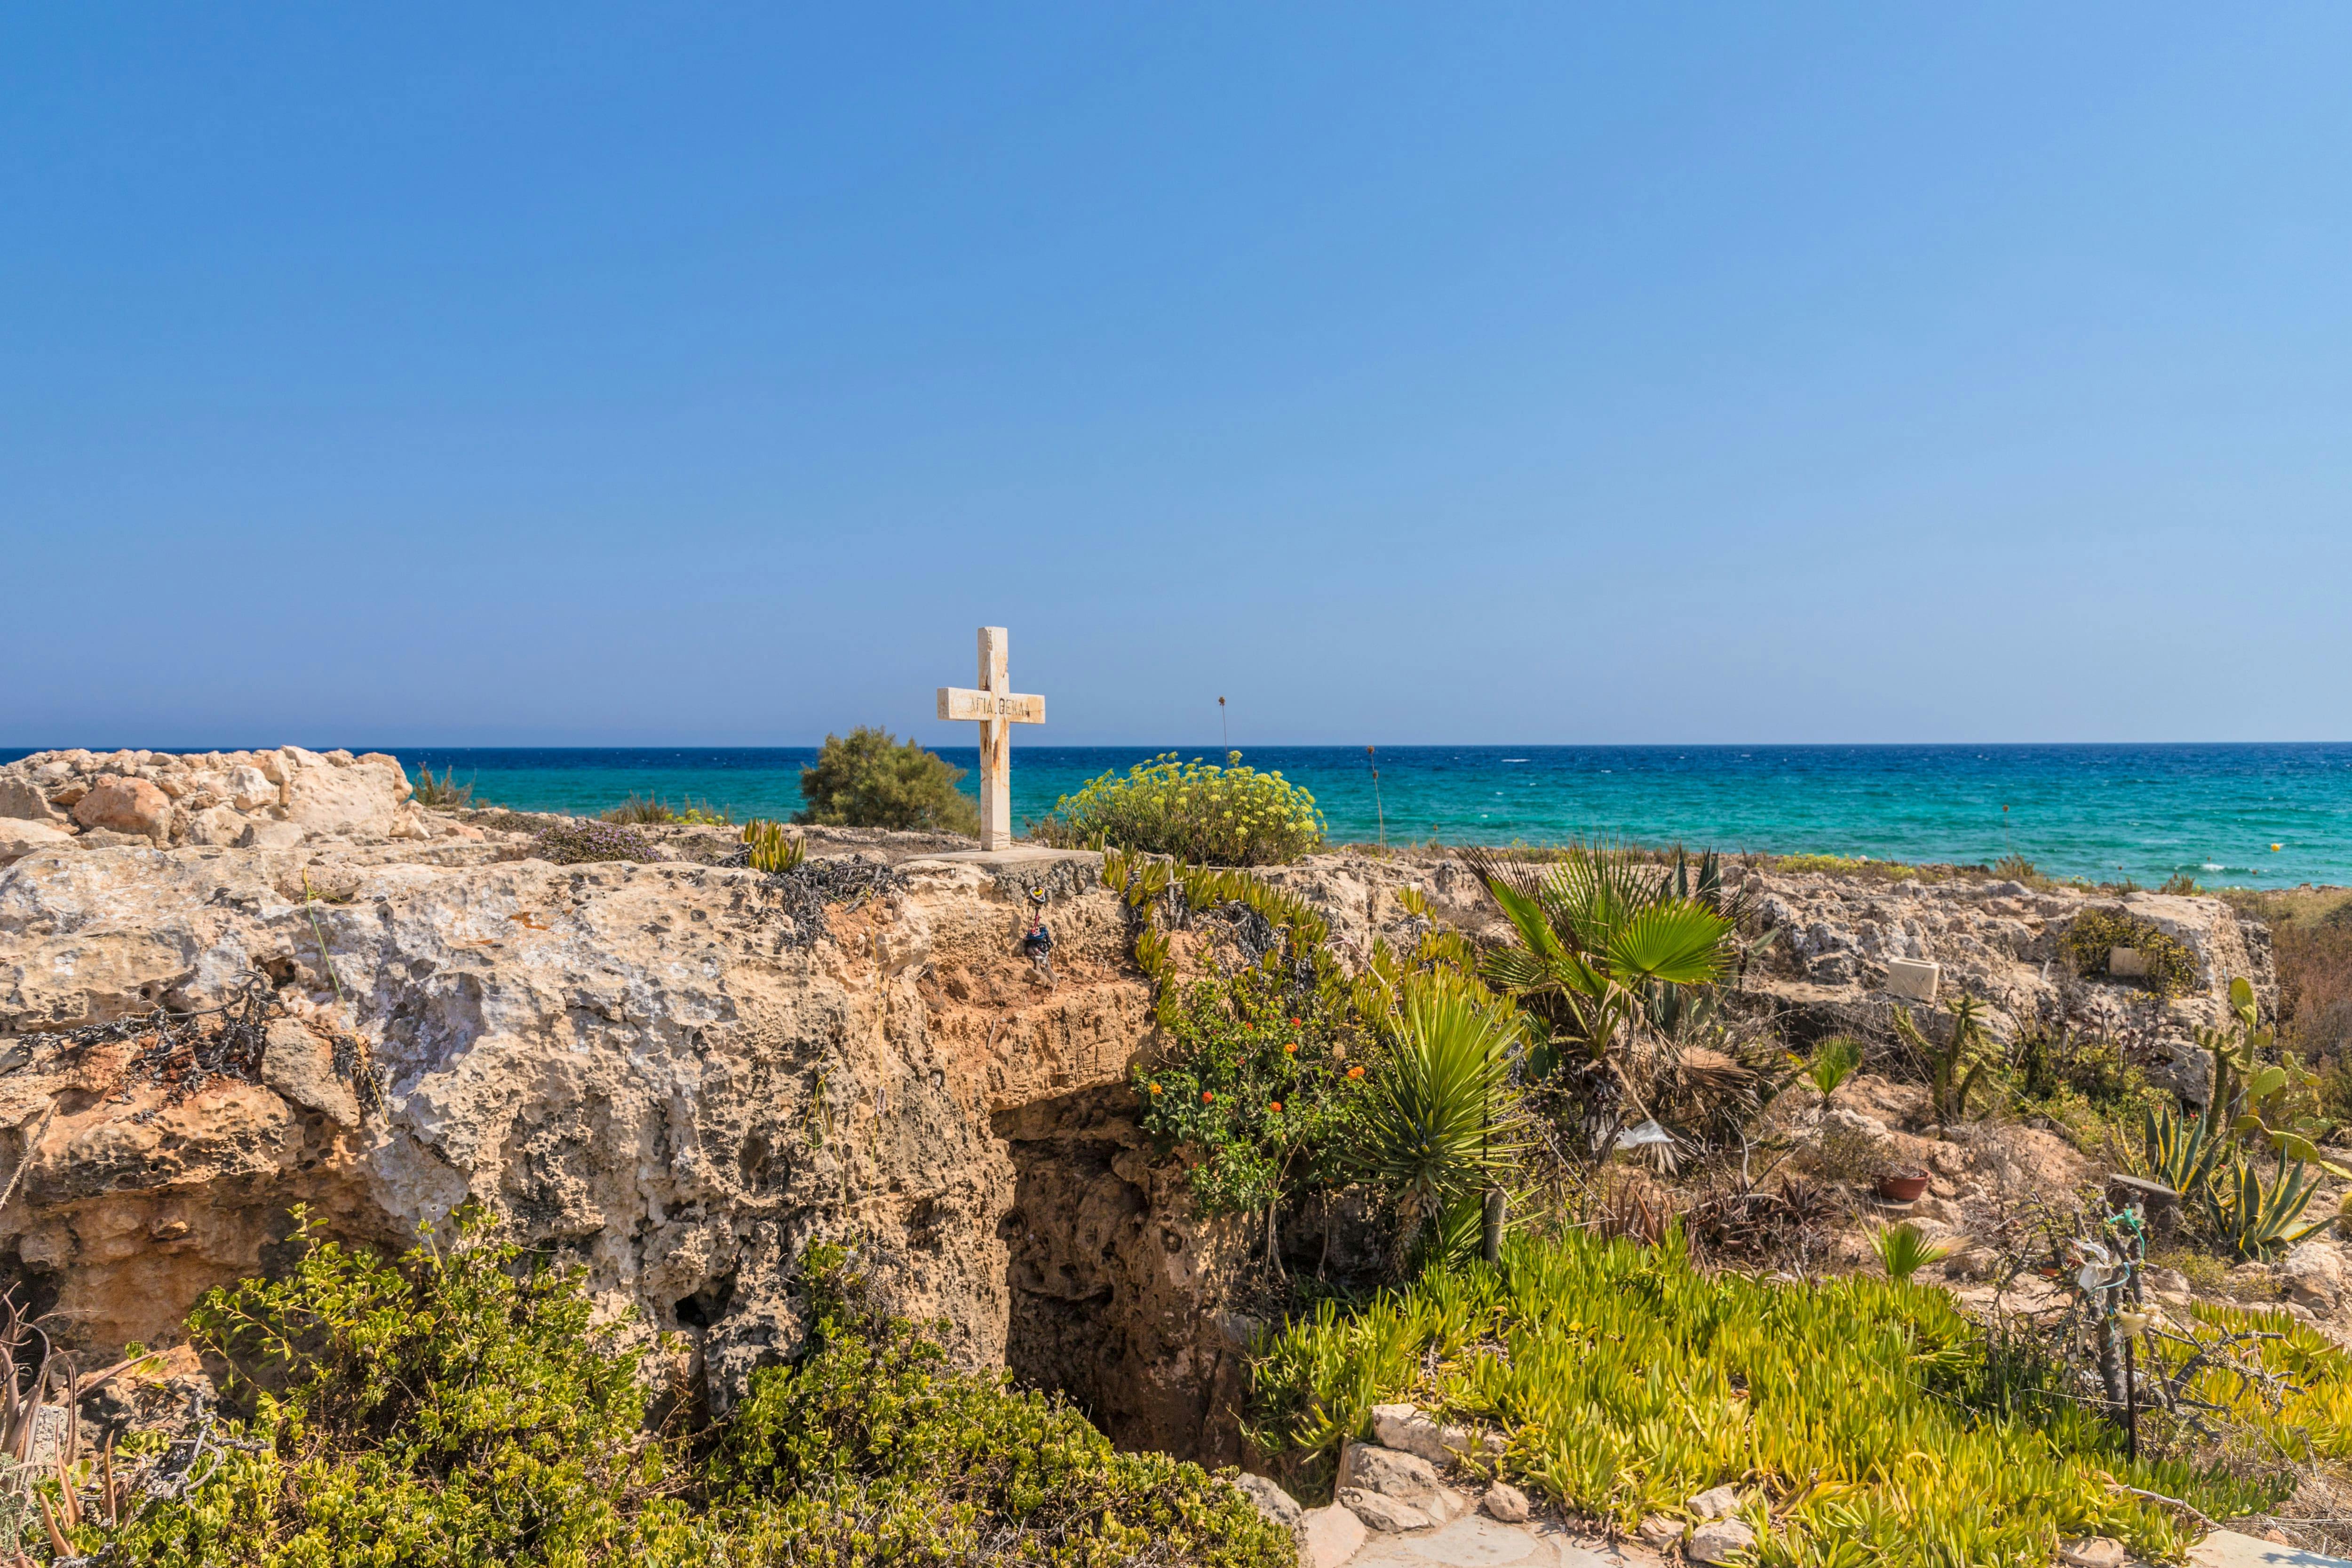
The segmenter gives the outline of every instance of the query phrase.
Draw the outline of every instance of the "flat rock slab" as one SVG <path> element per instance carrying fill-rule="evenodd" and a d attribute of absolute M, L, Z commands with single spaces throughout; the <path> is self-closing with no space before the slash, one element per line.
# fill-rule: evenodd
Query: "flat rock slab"
<path fill-rule="evenodd" d="M 1553 1526 L 1506 1524 L 1473 1514 L 1438 1530 L 1411 1534 L 1375 1537 L 1363 1550 L 1349 1560 L 1348 1568 L 1624 1568 L 1658 1563 L 1659 1560 L 1648 1553 L 1629 1554 L 1612 1550 L 1591 1550 L 1577 1544 Z"/>
<path fill-rule="evenodd" d="M 927 851 L 912 857 L 910 860 L 971 864 L 992 868 L 1033 868 L 1064 861 L 1099 861 L 1098 852 L 1055 848 L 1040 846 L 1023 846 L 994 850 Z"/>
<path fill-rule="evenodd" d="M 2217 1531 L 2189 1551 L 2187 1561 L 2194 1568 L 2352 1568 L 2346 1559 L 2326 1556 L 2266 1542 L 2232 1531 Z"/>

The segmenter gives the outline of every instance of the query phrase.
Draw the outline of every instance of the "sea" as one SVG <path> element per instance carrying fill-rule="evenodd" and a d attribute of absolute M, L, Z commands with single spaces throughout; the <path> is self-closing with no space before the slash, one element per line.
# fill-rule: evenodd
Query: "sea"
<path fill-rule="evenodd" d="M 2352 743 L 2000 745 L 1244 747 L 1242 761 L 1310 791 L 1336 842 L 1558 844 L 1576 839 L 1966 864 L 2020 854 L 2046 874 L 2156 885 L 2179 873 L 2209 886 L 2352 885 Z M 365 745 L 351 740 L 352 751 L 381 750 L 472 784 L 478 799 L 520 809 L 598 814 L 635 794 L 719 807 L 737 817 L 787 816 L 802 805 L 797 775 L 816 755 L 814 748 L 466 749 Z M 1149 761 L 1171 748 L 1016 745 L 1012 764 L 1014 823 L 1043 816 L 1089 780 Z M 940 755 L 967 773 L 960 787 L 976 793 L 975 748 L 941 747 Z M 1223 748 L 1175 748 L 1181 759 L 1223 763 Z"/>

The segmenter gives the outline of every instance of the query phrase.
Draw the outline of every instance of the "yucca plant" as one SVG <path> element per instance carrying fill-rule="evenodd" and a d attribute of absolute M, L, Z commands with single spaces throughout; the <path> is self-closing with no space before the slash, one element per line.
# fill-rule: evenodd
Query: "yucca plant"
<path fill-rule="evenodd" d="M 749 848 L 748 863 L 751 869 L 770 873 L 791 871 L 800 866 L 805 858 L 806 844 L 803 837 L 787 833 L 782 824 L 766 819 L 752 819 L 742 830 L 741 840 Z"/>
<path fill-rule="evenodd" d="M 1378 1068 L 1367 1101 L 1356 1163 L 1363 1177 L 1393 1195 L 1402 1219 L 1401 1252 L 1419 1243 L 1422 1229 L 1492 1185 L 1518 1152 L 1510 1117 L 1510 1049 L 1518 1036 L 1517 1017 L 1465 977 L 1440 971 L 1409 977 L 1402 987 L 1394 1047 Z"/>
<path fill-rule="evenodd" d="M 1871 1236 L 1872 1249 L 1895 1284 L 1907 1283 L 1920 1268 L 1948 1257 L 1951 1249 L 1948 1244 L 1928 1241 L 1914 1224 L 1906 1223 L 1881 1227 Z"/>

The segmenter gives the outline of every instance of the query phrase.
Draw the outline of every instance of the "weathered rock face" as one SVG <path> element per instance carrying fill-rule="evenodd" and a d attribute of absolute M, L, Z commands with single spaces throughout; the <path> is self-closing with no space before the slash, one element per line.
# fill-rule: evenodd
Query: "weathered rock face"
<path fill-rule="evenodd" d="M 690 864 L 551 866 L 485 840 L 467 864 L 422 864 L 338 850 L 47 849 L 0 871 L 0 1033 L 26 1037 L 34 1059 L 0 1081 L 0 1157 L 25 1163 L 18 1195 L 0 1214 L 0 1247 L 92 1346 L 164 1338 L 201 1289 L 265 1267 L 293 1203 L 309 1202 L 330 1231 L 397 1244 L 470 1196 L 585 1263 L 599 1295 L 699 1340 L 721 1403 L 752 1364 L 794 1341 L 789 1271 L 814 1235 L 860 1238 L 898 1310 L 950 1321 L 956 1352 L 974 1363 L 1001 1362 L 1013 1314 L 1011 1253 L 999 1224 L 1015 1208 L 1021 1173 L 990 1117 L 1118 1081 L 1147 1037 L 1148 987 L 1127 963 L 1124 908 L 1098 889 L 1093 856 L 908 860 L 879 897 L 833 911 L 821 941 L 760 873 Z M 199 1083 L 156 1064 L 152 1037 L 75 1046 L 49 1032 L 224 1003 L 257 973 L 285 1008 L 257 1060 Z M 1053 979 L 1017 955 L 1028 889 L 1052 893 Z"/>
<path fill-rule="evenodd" d="M 1005 1363 L 1023 1380 L 1065 1390 L 1103 1430 L 1126 1446 L 1175 1451 L 1217 1464 L 1240 1460 L 1237 1423 L 1252 1323 L 1218 1308 L 1225 1285 L 1239 1274 L 1257 1236 L 1241 1216 L 1205 1218 L 1194 1211 L 1181 1167 L 1155 1156 L 1132 1119 L 1133 1095 L 1121 1084 L 1063 1096 L 996 1113 L 992 1127 L 1007 1143 L 1016 1173 L 1012 1206 L 999 1226 L 1011 1262 Z"/>
<path fill-rule="evenodd" d="M 80 749 L 37 753 L 0 769 L 0 865 L 55 843 L 9 830 L 26 822 L 69 833 L 77 848 L 115 844 L 112 835 L 145 840 L 158 847 L 184 845 L 285 847 L 329 840 L 366 845 L 474 832 L 448 819 L 436 819 L 411 802 L 412 788 L 396 760 L 383 753 L 317 752 L 286 746 L 274 751 L 178 755 L 143 751 L 93 753 Z"/>
<path fill-rule="evenodd" d="M 2069 1016 L 2111 1036 L 2138 1042 L 2158 1074 L 2194 1100 L 2203 1094 L 2203 1055 L 2193 1040 L 2194 1028 L 2225 1021 L 2229 981 L 2242 975 L 2253 984 L 2267 1016 L 2275 1005 L 2275 974 L 2267 931 L 2215 898 L 2138 892 L 2115 897 L 2063 889 L 2035 891 L 2015 881 L 1878 882 L 1822 874 L 1749 873 L 1745 882 L 1762 931 L 1775 938 L 1745 986 L 1822 1028 L 1881 1025 L 1895 1002 L 1886 988 L 1890 959 L 1927 960 L 1941 965 L 1944 997 L 1966 991 L 1991 1005 L 1994 1026 L 2004 1033 L 2038 1017 Z M 2060 951 L 2060 940 L 2075 919 L 2095 909 L 2116 909 L 2149 922 L 2187 945 L 2198 960 L 2196 989 L 2167 1002 L 2127 982 L 2077 979 Z"/>

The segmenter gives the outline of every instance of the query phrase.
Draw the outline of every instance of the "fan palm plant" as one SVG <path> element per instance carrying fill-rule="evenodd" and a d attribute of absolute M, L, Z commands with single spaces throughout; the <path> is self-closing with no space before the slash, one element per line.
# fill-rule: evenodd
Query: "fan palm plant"
<path fill-rule="evenodd" d="M 1635 1041 L 1646 1038 L 1671 1054 L 1676 1027 L 1699 1014 L 1705 1000 L 1739 962 L 1736 901 L 1725 897 L 1715 856 L 1704 858 L 1695 885 L 1686 860 L 1666 868 L 1627 850 L 1578 844 L 1553 863 L 1538 866 L 1477 850 L 1465 856 L 1514 928 L 1519 942 L 1490 950 L 1480 963 L 1483 978 L 1527 1005 L 1547 1027 L 1550 1037 L 1534 1061 L 1539 1072 L 1566 1064 L 1577 1081 L 1590 1147 L 1605 1157 L 1628 1119 L 1655 1121 L 1643 1103 L 1643 1072 L 1633 1062 Z"/>
<path fill-rule="evenodd" d="M 1443 970 L 1412 976 L 1400 990 L 1395 1046 L 1378 1069 L 1368 1101 L 1358 1162 L 1364 1177 L 1393 1195 L 1401 1216 L 1400 1252 L 1411 1250 L 1425 1226 L 1461 1207 L 1492 1184 L 1518 1152 L 1510 1112 L 1510 1053 L 1520 1034 L 1517 1017 L 1466 978 Z"/>

